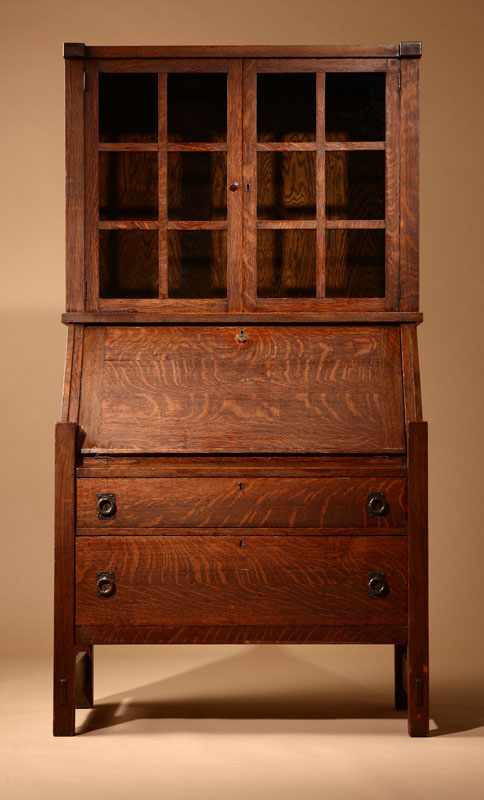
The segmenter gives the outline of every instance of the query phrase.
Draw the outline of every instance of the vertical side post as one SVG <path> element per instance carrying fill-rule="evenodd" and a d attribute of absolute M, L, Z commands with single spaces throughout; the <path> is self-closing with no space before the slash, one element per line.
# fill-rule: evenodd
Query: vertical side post
<path fill-rule="evenodd" d="M 407 710 L 408 706 L 407 690 L 406 685 L 406 672 L 407 648 L 407 644 L 396 644 L 394 647 L 394 701 L 395 709 L 399 711 Z"/>
<path fill-rule="evenodd" d="M 429 717 L 428 599 L 428 439 L 427 422 L 409 422 L 408 429 L 408 535 L 409 560 L 408 613 L 408 674 L 407 678 L 408 700 L 408 727 L 410 736 L 424 736 L 428 735 Z"/>
<path fill-rule="evenodd" d="M 400 60 L 401 76 L 400 109 L 401 122 L 400 127 L 400 311 L 417 311 L 419 307 L 419 200 L 418 194 L 419 182 L 419 135 L 418 131 L 419 119 L 419 63 L 417 58 L 404 58 Z"/>
<path fill-rule="evenodd" d="M 77 424 L 69 422 L 61 422 L 56 425 L 55 436 L 55 555 L 54 588 L 54 711 L 53 729 L 54 736 L 69 736 L 75 734 L 75 623 L 74 612 L 75 592 L 74 588 L 75 570 L 75 465 Z"/>
<path fill-rule="evenodd" d="M 72 58 L 66 55 L 65 68 L 65 139 L 66 153 L 65 157 L 66 175 L 65 193 L 66 197 L 66 311 L 83 311 L 85 307 L 84 240 L 84 89 L 85 63 L 83 58 Z"/>

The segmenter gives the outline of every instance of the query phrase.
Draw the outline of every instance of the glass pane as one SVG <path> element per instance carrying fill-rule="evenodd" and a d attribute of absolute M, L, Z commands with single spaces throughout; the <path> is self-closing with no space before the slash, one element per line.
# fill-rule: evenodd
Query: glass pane
<path fill-rule="evenodd" d="M 257 237 L 257 273 L 258 297 L 315 297 L 316 230 L 292 230 L 259 230 Z"/>
<path fill-rule="evenodd" d="M 225 73 L 205 74 L 177 73 L 168 75 L 168 139 L 172 142 L 202 142 L 225 141 L 227 137 L 227 77 Z"/>
<path fill-rule="evenodd" d="M 257 132 L 259 141 L 314 141 L 316 137 L 316 74 L 307 73 L 279 74 L 259 74 L 257 81 Z"/>
<path fill-rule="evenodd" d="M 99 158 L 99 192 L 100 218 L 105 220 L 120 219 L 156 219 L 158 215 L 158 158 L 156 153 L 142 152 L 101 152 Z"/>
<path fill-rule="evenodd" d="M 152 298 L 158 296 L 158 232 L 150 230 L 104 230 L 100 232 L 99 255 L 100 283 L 100 296 L 104 298 Z"/>
<path fill-rule="evenodd" d="M 312 152 L 259 152 L 257 158 L 257 183 L 258 217 L 268 219 L 308 219 L 315 218 L 316 212 L 316 179 L 315 174 L 316 154 Z"/>
<path fill-rule="evenodd" d="M 99 73 L 99 137 L 102 142 L 153 142 L 157 141 L 158 122 L 157 75 L 148 73 L 138 74 L 121 74 Z"/>
<path fill-rule="evenodd" d="M 385 151 L 340 151 L 326 153 L 326 218 L 331 219 L 385 219 Z"/>
<path fill-rule="evenodd" d="M 227 250 L 226 231 L 169 231 L 168 238 L 168 262 L 169 296 L 173 298 L 226 298 Z"/>
<path fill-rule="evenodd" d="M 385 73 L 327 73 L 326 78 L 326 140 L 331 141 L 385 141 Z"/>
<path fill-rule="evenodd" d="M 385 230 L 343 230 L 326 230 L 326 297 L 385 297 Z"/>
<path fill-rule="evenodd" d="M 204 220 L 225 219 L 227 215 L 227 176 L 226 153 L 217 152 L 211 153 L 183 153 L 173 152 L 168 154 L 168 217 L 172 220 Z"/>

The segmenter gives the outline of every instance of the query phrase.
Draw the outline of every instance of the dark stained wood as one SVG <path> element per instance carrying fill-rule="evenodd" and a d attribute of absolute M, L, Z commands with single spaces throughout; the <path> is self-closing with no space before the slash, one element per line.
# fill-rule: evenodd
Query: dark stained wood
<path fill-rule="evenodd" d="M 351 46 L 329 45 L 259 45 L 244 46 L 230 45 L 193 46 L 189 45 L 179 46 L 85 46 L 85 57 L 100 59 L 143 59 L 172 58 L 176 59 L 193 58 L 298 58 L 304 57 L 311 58 L 360 58 L 364 59 L 387 58 L 395 58 L 401 55 L 401 47 L 404 43 L 392 45 L 372 46 L 355 45 Z"/>
<path fill-rule="evenodd" d="M 79 479 L 77 485 L 77 526 L 82 527 L 98 527 L 104 530 L 134 527 L 191 527 L 292 528 L 403 528 L 406 523 L 406 483 L 402 479 L 282 477 L 264 478 L 245 478 L 234 477 L 186 478 L 143 478 Z M 116 495 L 117 512 L 113 518 L 104 521 L 97 518 L 96 495 L 107 491 Z M 367 505 L 368 497 L 371 492 L 384 492 L 389 508 L 388 513 L 380 517 L 368 515 Z"/>
<path fill-rule="evenodd" d="M 64 43 L 63 50 L 63 54 L 65 59 L 84 59 L 86 56 L 86 45 L 83 43 Z"/>
<path fill-rule="evenodd" d="M 343 141 L 327 141 L 324 148 L 328 151 L 362 151 L 385 150 L 386 147 L 385 142 L 381 141 L 372 142 L 364 141 L 359 142 Z"/>
<path fill-rule="evenodd" d="M 401 41 L 399 47 L 399 54 L 400 58 L 420 58 L 422 55 L 422 41 Z"/>
<path fill-rule="evenodd" d="M 71 325 L 69 328 L 71 341 L 68 340 L 66 359 L 66 372 L 64 384 L 63 405 L 61 419 L 62 422 L 78 422 L 82 368 L 84 329 L 82 325 Z"/>
<path fill-rule="evenodd" d="M 385 229 L 386 225 L 385 220 L 371 220 L 367 219 L 359 220 L 348 220 L 327 220 L 325 224 L 327 229 L 358 230 L 366 230 Z"/>
<path fill-rule="evenodd" d="M 408 682 L 407 686 L 408 700 L 408 723 L 410 736 L 427 736 L 429 726 L 429 679 L 428 604 L 428 444 L 427 422 L 409 422 L 408 429 L 408 566 Z"/>
<path fill-rule="evenodd" d="M 257 80 L 256 63 L 253 59 L 244 61 L 243 68 L 243 161 L 242 165 L 243 173 L 244 202 L 243 211 L 243 227 L 244 245 L 242 257 L 243 273 L 243 302 L 244 310 L 252 312 L 256 308 L 257 285 L 257 271 L 256 264 L 257 242 L 256 219 L 257 213 L 257 156 L 256 151 L 257 127 Z"/>
<path fill-rule="evenodd" d="M 116 142 L 112 143 L 108 142 L 98 142 L 98 152 L 157 152 L 159 148 L 158 143 L 152 142 Z"/>
<path fill-rule="evenodd" d="M 66 201 L 66 311 L 83 311 L 85 307 L 84 240 L 84 172 L 85 168 L 84 153 L 84 62 L 81 55 L 74 60 L 67 60 L 65 64 L 65 150 L 66 182 L 65 187 Z M 76 48 L 72 44 L 69 48 Z"/>
<path fill-rule="evenodd" d="M 406 683 L 406 672 L 407 650 L 407 644 L 395 644 L 394 651 L 394 704 L 396 710 L 407 710 L 408 706 L 408 701 Z"/>
<path fill-rule="evenodd" d="M 53 691 L 54 709 L 53 730 L 54 736 L 69 736 L 75 734 L 75 641 L 74 637 L 75 549 L 75 462 L 77 426 L 69 422 L 57 423 L 55 434 L 55 563 L 54 586 L 54 668 Z"/>
<path fill-rule="evenodd" d="M 75 708 L 84 709 L 92 708 L 94 704 L 93 697 L 93 647 L 89 646 L 88 648 L 77 652 L 75 666 Z"/>
<path fill-rule="evenodd" d="M 360 477 L 364 476 L 385 477 L 406 477 L 406 456 L 289 456 L 215 456 L 137 456 L 130 456 L 79 456 L 76 473 L 78 477 L 134 478 L 171 477 L 246 477 L 250 476 L 269 477 L 299 477 L 305 475 L 323 477 Z"/>
<path fill-rule="evenodd" d="M 325 264 L 326 260 L 326 236 L 325 232 L 326 212 L 326 166 L 325 143 L 325 121 L 326 117 L 325 106 L 325 73 L 318 72 L 316 76 L 316 141 L 318 150 L 316 158 L 316 208 L 317 222 L 316 245 L 316 295 L 319 299 L 325 296 L 326 284 Z"/>
<path fill-rule="evenodd" d="M 238 536 L 239 538 L 272 536 L 283 537 L 325 537 L 339 535 L 355 537 L 368 536 L 388 536 L 389 532 L 393 536 L 406 536 L 406 528 L 385 528 L 381 527 L 351 528 L 346 527 L 316 528 L 254 527 L 155 527 L 111 527 L 109 525 L 105 528 L 101 527 L 77 527 L 76 536 L 86 537 L 110 535 L 117 536 L 161 536 L 204 537 L 211 537 Z"/>
<path fill-rule="evenodd" d="M 229 68 L 228 81 L 228 140 L 227 187 L 239 183 L 239 190 L 227 192 L 228 221 L 227 260 L 227 288 L 228 310 L 234 312 L 241 312 L 243 307 L 242 263 L 243 249 L 243 208 L 244 192 L 242 171 L 243 143 L 242 134 L 243 116 L 242 112 L 243 104 L 243 70 L 242 61 L 238 60 Z"/>
<path fill-rule="evenodd" d="M 401 335 L 402 367 L 403 392 L 406 426 L 410 422 L 422 421 L 422 408 L 417 333 L 416 325 L 405 324 L 400 327 Z"/>
<path fill-rule="evenodd" d="M 386 306 L 388 310 L 397 309 L 399 304 L 400 290 L 399 271 L 400 267 L 399 258 L 399 177 L 400 155 L 399 151 L 400 133 L 400 112 L 398 87 L 399 71 L 399 64 L 394 62 L 386 77 L 386 135 L 385 168 L 385 273 L 386 286 L 385 288 Z"/>
<path fill-rule="evenodd" d="M 417 59 L 402 60 L 400 67 L 401 71 L 400 113 L 401 120 L 400 141 L 400 298 L 400 309 L 406 311 L 417 311 L 419 307 L 419 288 L 418 284 L 419 262 L 419 201 L 418 197 L 419 181 L 419 149 L 418 134 L 419 118 L 418 95 L 419 63 Z"/>
<path fill-rule="evenodd" d="M 86 65 L 86 87 L 84 103 L 85 114 L 85 246 L 86 294 L 86 310 L 94 311 L 98 309 L 99 287 L 99 233 L 98 229 L 99 211 L 98 144 L 99 111 L 98 106 L 98 74 L 95 64 L 91 62 Z"/>
<path fill-rule="evenodd" d="M 418 41 L 385 47 L 94 47 L 66 44 L 66 90 L 67 348 L 61 422 L 56 433 L 56 520 L 54 733 L 73 735 L 76 709 L 93 706 L 93 644 L 215 643 L 385 643 L 394 645 L 395 706 L 403 710 L 408 702 L 410 735 L 421 736 L 428 732 L 427 435 L 422 416 L 416 327 L 423 319 L 418 310 Z M 97 518 L 96 494 L 114 492 L 118 509 L 112 521 Z M 384 491 L 391 508 L 385 517 L 368 517 L 367 500 L 371 491 Z M 368 597 L 368 572 L 385 572 L 390 592 L 379 599 Z M 114 570 L 117 589 L 112 597 L 97 596 L 96 575 L 101 570 Z M 373 123 L 356 95 L 366 79 L 366 88 L 379 87 Z M 351 83 L 355 90 L 339 103 L 336 87 Z M 383 136 L 383 77 L 386 72 L 386 132 Z M 192 103 L 185 78 L 202 88 Z M 277 99 L 286 75 L 285 108 Z M 377 73 L 362 81 L 352 75 Z M 158 114 L 145 113 L 156 101 Z M 228 116 L 225 130 L 225 79 Z M 103 87 L 99 104 L 98 74 Z"/>
<path fill-rule="evenodd" d="M 407 546 L 405 537 L 273 537 L 251 537 L 241 541 L 240 537 L 78 537 L 76 551 L 76 625 L 124 624 L 129 625 L 362 625 L 390 624 L 404 626 L 407 619 Z M 368 594 L 368 572 L 377 570 L 385 573 L 389 588 L 387 596 L 372 599 Z M 109 597 L 97 597 L 96 572 L 105 570 L 115 572 L 116 591 Z"/>
<path fill-rule="evenodd" d="M 238 328 L 87 328 L 86 329 L 84 353 L 86 380 L 81 398 L 80 425 L 86 434 L 82 452 L 290 452 L 396 453 L 404 449 L 403 410 L 401 392 L 400 340 L 397 328 L 251 328 L 246 342 L 238 342 Z"/>
<path fill-rule="evenodd" d="M 169 312 L 152 310 L 148 312 L 112 311 L 73 313 L 64 313 L 61 319 L 64 324 L 78 323 L 86 325 L 98 324 L 135 325 L 141 322 L 148 324 L 216 324 L 225 323 L 258 324 L 310 324 L 314 323 L 325 324 L 398 324 L 404 322 L 420 324 L 424 318 L 421 312 L 354 311 L 348 310 L 330 311 L 328 306 L 318 312 L 292 311 L 264 313 L 260 312 L 209 314 L 203 312 L 193 313 L 189 316 L 176 313 L 173 309 Z"/>
<path fill-rule="evenodd" d="M 98 625 L 76 626 L 76 634 L 78 641 L 86 645 L 91 644 L 265 644 L 390 644 L 407 641 L 407 627 L 394 625 L 329 626 L 325 625 L 300 625 L 294 626 L 260 625 L 214 626 L 210 625 L 192 626 L 185 625 L 175 626 L 156 626 L 152 625 L 132 626 L 118 625 Z"/>

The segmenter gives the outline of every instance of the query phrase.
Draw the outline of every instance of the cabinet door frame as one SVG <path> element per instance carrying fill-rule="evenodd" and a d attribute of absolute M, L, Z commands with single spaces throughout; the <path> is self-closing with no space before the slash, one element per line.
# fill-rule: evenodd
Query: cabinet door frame
<path fill-rule="evenodd" d="M 399 136 L 400 119 L 399 96 L 400 63 L 398 59 L 293 59 L 245 59 L 243 96 L 244 116 L 243 155 L 244 197 L 244 308 L 249 311 L 268 313 L 286 311 L 372 311 L 397 310 L 399 302 Z M 382 148 L 366 148 L 385 150 L 385 296 L 380 298 L 325 298 L 325 152 L 333 150 L 365 150 L 364 141 L 352 147 L 341 143 L 327 143 L 325 139 L 325 75 L 330 73 L 386 72 L 385 107 L 385 141 Z M 265 73 L 294 73 L 299 72 L 316 73 L 316 138 L 314 142 L 287 146 L 285 150 L 303 150 L 316 152 L 316 223 L 299 226 L 316 230 L 316 298 L 257 298 L 257 230 L 268 225 L 257 221 L 257 153 L 272 149 L 267 143 L 257 143 L 257 75 Z M 349 229 L 353 228 L 350 221 L 337 227 Z M 284 224 L 278 223 L 274 228 L 283 228 Z M 296 222 L 285 227 L 298 227 Z"/>
<path fill-rule="evenodd" d="M 86 300 L 86 311 L 155 311 L 184 314 L 237 312 L 242 310 L 242 187 L 237 191 L 229 191 L 228 187 L 235 182 L 242 186 L 242 59 L 183 59 L 89 60 L 86 64 L 86 90 L 84 127 L 86 176 L 85 216 Z M 169 151 L 199 152 L 204 150 L 203 145 L 177 147 L 168 143 L 167 128 L 167 74 L 184 73 L 227 73 L 227 141 L 218 146 L 206 147 L 206 151 L 218 150 L 227 152 L 227 224 L 214 220 L 187 227 L 192 230 L 227 230 L 227 297 L 223 299 L 177 299 L 168 297 L 168 255 L 167 238 L 169 229 L 176 229 L 177 225 L 167 220 L 167 160 Z M 102 226 L 99 219 L 99 152 L 129 151 L 152 151 L 158 154 L 159 191 L 158 196 L 158 220 L 138 227 L 157 229 L 159 242 L 158 265 L 158 297 L 138 299 L 124 298 L 101 298 L 100 293 L 99 254 L 99 231 Z M 99 73 L 158 73 L 158 141 L 138 146 L 120 144 L 116 146 L 100 142 L 99 137 Z M 128 228 L 125 223 L 118 228 Z"/>

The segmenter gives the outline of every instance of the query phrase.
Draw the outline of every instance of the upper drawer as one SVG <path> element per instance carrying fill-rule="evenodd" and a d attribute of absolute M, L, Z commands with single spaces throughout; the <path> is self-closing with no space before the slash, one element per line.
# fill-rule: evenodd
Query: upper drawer
<path fill-rule="evenodd" d="M 96 327 L 86 328 L 83 354 L 79 424 L 84 432 L 83 452 L 206 453 L 396 453 L 404 451 L 402 382 L 399 329 L 388 327 L 249 327 L 242 333 L 237 327 Z"/>
<path fill-rule="evenodd" d="M 80 478 L 77 482 L 77 523 L 79 528 L 99 527 L 101 533 L 110 528 L 207 527 L 281 528 L 400 528 L 406 525 L 406 480 L 394 478 L 223 478 Z M 98 498 L 104 494 L 114 495 L 115 508 L 106 510 L 115 512 L 105 518 L 99 517 Z M 369 503 L 369 498 L 375 495 L 375 499 Z"/>

